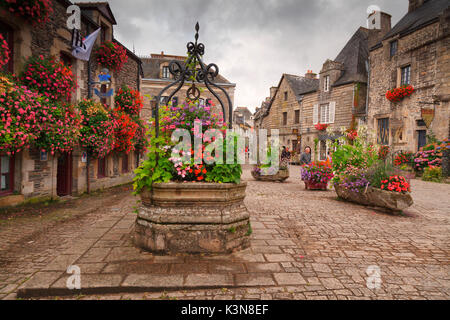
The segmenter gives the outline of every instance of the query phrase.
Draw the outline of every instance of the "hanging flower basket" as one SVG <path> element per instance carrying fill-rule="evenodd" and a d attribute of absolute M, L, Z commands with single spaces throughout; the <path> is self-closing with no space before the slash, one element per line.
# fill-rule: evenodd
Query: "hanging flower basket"
<path fill-rule="evenodd" d="M 127 53 L 125 48 L 119 44 L 111 41 L 105 41 L 96 51 L 95 53 L 97 57 L 97 61 L 102 67 L 107 68 L 113 71 L 119 72 L 122 68 L 124 64 L 128 61 Z"/>
<path fill-rule="evenodd" d="M 72 72 L 71 68 L 60 61 L 56 61 L 56 57 L 45 57 L 41 55 L 39 56 L 32 56 L 26 61 L 24 69 L 20 76 L 21 82 L 29 88 L 52 100 L 61 100 L 68 101 L 77 87 L 77 85 L 74 74 Z"/>
<path fill-rule="evenodd" d="M 9 62 L 10 56 L 10 51 L 7 43 L 2 34 L 0 34 L 0 68 L 1 68 Z"/>
<path fill-rule="evenodd" d="M 404 86 L 397 88 L 395 88 L 386 92 L 386 97 L 389 101 L 394 102 L 399 102 L 403 100 L 406 97 L 410 96 L 415 90 L 412 85 L 406 85 L 408 86 Z"/>
<path fill-rule="evenodd" d="M 117 93 L 115 97 L 115 108 L 125 112 L 130 115 L 139 115 L 139 114 L 143 107 L 143 99 L 139 92 L 140 91 L 133 90 L 129 87 L 125 85 L 120 88 Z"/>
<path fill-rule="evenodd" d="M 330 125 L 326 124 L 323 124 L 319 123 L 315 125 L 315 128 L 319 131 L 325 131 L 328 127 Z"/>
<path fill-rule="evenodd" d="M 24 19 L 33 24 L 47 22 L 50 14 L 54 11 L 51 6 L 51 0 L 2 0 L 0 3 L 0 7 L 9 12 L 15 15 Z"/>

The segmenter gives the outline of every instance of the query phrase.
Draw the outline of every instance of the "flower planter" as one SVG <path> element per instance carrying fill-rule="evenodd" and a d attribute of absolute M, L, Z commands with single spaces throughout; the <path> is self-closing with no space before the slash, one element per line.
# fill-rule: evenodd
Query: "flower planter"
<path fill-rule="evenodd" d="M 343 187 L 339 185 L 334 185 L 335 191 L 339 197 L 345 200 L 363 205 L 370 206 L 374 206 L 383 208 L 388 209 L 392 211 L 397 212 L 401 211 L 409 207 L 413 204 L 413 200 L 410 193 L 403 193 L 387 191 L 375 188 L 370 187 L 360 192 L 354 192 Z"/>
<path fill-rule="evenodd" d="M 282 169 L 280 168 L 277 174 L 273 175 L 261 175 L 253 171 L 253 169 L 251 173 L 254 179 L 258 181 L 267 181 L 274 182 L 278 181 L 279 182 L 283 182 L 289 178 L 289 170 L 288 168 Z"/>
<path fill-rule="evenodd" d="M 308 180 L 310 181 L 304 181 L 305 185 L 305 189 L 308 190 L 319 190 L 326 191 L 328 186 L 328 183 L 318 183 L 314 181 Z"/>
<path fill-rule="evenodd" d="M 245 248 L 249 246 L 250 226 L 248 211 L 244 203 L 246 184 L 192 183 L 172 183 L 157 183 L 153 185 L 150 201 L 146 192 L 141 193 L 142 205 L 139 209 L 135 227 L 135 245 L 149 251 L 159 253 L 228 253 Z"/>

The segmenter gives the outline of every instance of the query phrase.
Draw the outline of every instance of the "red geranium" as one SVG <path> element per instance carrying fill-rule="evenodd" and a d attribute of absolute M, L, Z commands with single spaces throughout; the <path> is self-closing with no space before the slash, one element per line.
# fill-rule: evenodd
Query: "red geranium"
<path fill-rule="evenodd" d="M 410 185 L 403 176 L 394 175 L 396 176 L 391 176 L 386 180 L 382 180 L 381 183 L 381 189 L 383 190 L 395 192 L 404 193 L 410 192 Z"/>
<path fill-rule="evenodd" d="M 386 97 L 389 101 L 394 102 L 398 102 L 402 100 L 402 99 L 411 95 L 415 90 L 412 85 L 408 85 L 397 88 L 395 88 L 386 92 Z"/>
<path fill-rule="evenodd" d="M 114 132 L 115 137 L 114 148 L 117 152 L 122 152 L 127 154 L 135 150 L 135 145 L 134 140 L 137 129 L 138 130 L 139 126 L 130 116 L 125 113 L 118 110 L 114 110 L 113 114 L 117 124 L 116 128 Z"/>
<path fill-rule="evenodd" d="M 95 53 L 97 57 L 97 61 L 101 66 L 117 72 L 121 70 L 123 66 L 128 60 L 126 49 L 122 46 L 115 42 L 109 41 L 105 41 L 96 51 Z"/>
<path fill-rule="evenodd" d="M 319 123 L 315 125 L 315 128 L 320 131 L 323 131 L 327 129 L 329 125 L 327 124 L 323 124 Z"/>
<path fill-rule="evenodd" d="M 0 7 L 1 7 L 15 15 L 21 17 L 30 22 L 35 23 L 40 23 L 48 21 L 48 17 L 53 11 L 51 4 L 51 0 L 2 0 L 0 3 Z"/>
<path fill-rule="evenodd" d="M 1 33 L 0 34 L 0 68 L 1 68 L 9 62 L 10 56 L 10 51 L 8 45 L 8 44 Z"/>
<path fill-rule="evenodd" d="M 378 153 L 378 157 L 380 160 L 384 160 L 386 159 L 390 151 L 389 146 L 382 145 L 384 146 L 380 146 Z"/>

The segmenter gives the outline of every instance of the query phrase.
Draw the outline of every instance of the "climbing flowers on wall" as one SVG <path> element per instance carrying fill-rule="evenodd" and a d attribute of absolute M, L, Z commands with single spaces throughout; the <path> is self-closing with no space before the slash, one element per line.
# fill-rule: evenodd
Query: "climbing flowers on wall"
<path fill-rule="evenodd" d="M 405 98 L 406 97 L 410 96 L 415 90 L 412 85 L 408 85 L 397 88 L 395 88 L 386 92 L 386 97 L 389 101 L 394 102 L 399 102 Z"/>
<path fill-rule="evenodd" d="M 21 87 L 15 83 L 14 79 L 4 76 L 0 76 L 0 154 L 5 154 L 10 155 L 19 152 L 36 139 L 35 133 L 36 131 L 36 113 L 42 106 L 44 99 L 35 93 L 31 92 L 25 87 Z"/>
<path fill-rule="evenodd" d="M 134 139 L 136 132 L 138 128 L 138 124 L 127 114 L 119 110 L 114 110 L 113 115 L 117 125 L 114 133 L 115 137 L 114 142 L 114 149 L 115 151 L 127 154 L 135 150 Z"/>
<path fill-rule="evenodd" d="M 31 23 L 40 23 L 48 21 L 49 16 L 53 11 L 51 4 L 51 0 L 2 0 L 0 3 L 0 7 L 8 11 L 17 16 L 21 17 Z"/>
<path fill-rule="evenodd" d="M 9 62 L 10 56 L 10 51 L 7 43 L 2 34 L 0 34 L 0 68 L 1 68 Z"/>
<path fill-rule="evenodd" d="M 20 76 L 20 80 L 30 89 L 36 91 L 52 100 L 63 100 L 67 101 L 76 88 L 77 86 L 74 75 L 71 70 L 71 68 L 60 61 L 56 61 L 55 57 L 48 58 L 41 55 L 39 56 L 32 56 L 26 61 L 24 69 Z"/>
<path fill-rule="evenodd" d="M 128 58 L 127 53 L 125 48 L 119 44 L 111 41 L 105 41 L 96 51 L 95 53 L 97 57 L 97 62 L 103 67 L 117 72 L 121 70 L 124 64 L 127 62 Z"/>
<path fill-rule="evenodd" d="M 82 123 L 83 126 L 80 133 L 80 146 L 88 151 L 89 154 L 97 158 L 105 157 L 114 147 L 114 134 L 117 124 L 115 120 L 107 109 L 100 103 L 85 99 L 79 102 L 78 107 L 81 112 L 83 118 Z"/>
<path fill-rule="evenodd" d="M 72 105 L 56 102 L 46 101 L 36 113 L 36 127 L 37 131 L 36 136 L 37 138 L 33 145 L 40 150 L 48 152 L 52 154 L 59 153 L 71 152 L 78 143 L 81 127 L 81 116 L 77 110 Z"/>

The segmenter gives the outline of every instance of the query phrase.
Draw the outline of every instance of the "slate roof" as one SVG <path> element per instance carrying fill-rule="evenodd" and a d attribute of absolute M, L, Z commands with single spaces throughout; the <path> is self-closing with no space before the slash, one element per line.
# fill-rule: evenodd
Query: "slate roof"
<path fill-rule="evenodd" d="M 143 69 L 144 77 L 146 79 L 160 79 L 160 67 L 162 63 L 167 62 L 174 60 L 171 56 L 166 57 L 168 58 L 141 57 Z M 215 79 L 214 83 L 225 84 L 232 84 L 226 78 L 219 74 Z M 182 64 L 185 62 L 177 59 Z M 187 57 L 182 57 L 183 59 Z"/>
<path fill-rule="evenodd" d="M 319 79 L 312 79 L 294 75 L 287 74 L 283 74 L 286 79 L 289 85 L 298 99 L 303 95 L 318 90 L 319 86 Z"/>
<path fill-rule="evenodd" d="M 404 36 L 428 25 L 435 22 L 439 19 L 439 15 L 446 9 L 450 7 L 450 0 L 428 0 L 421 6 L 415 10 L 407 13 L 384 37 L 383 40 L 388 39 L 397 35 Z"/>
<path fill-rule="evenodd" d="M 345 69 L 342 75 L 333 85 L 334 86 L 342 85 L 347 83 L 358 82 L 367 83 L 367 76 L 366 61 L 368 61 L 369 55 L 368 40 L 369 30 L 365 28 L 360 27 L 340 52 L 334 61 L 338 62 L 343 64 Z"/>
<path fill-rule="evenodd" d="M 108 2 L 83 2 L 81 3 L 79 2 L 74 4 L 78 5 L 82 10 L 93 10 L 93 9 L 97 10 L 114 25 L 117 25 L 117 23 L 110 7 Z"/>

